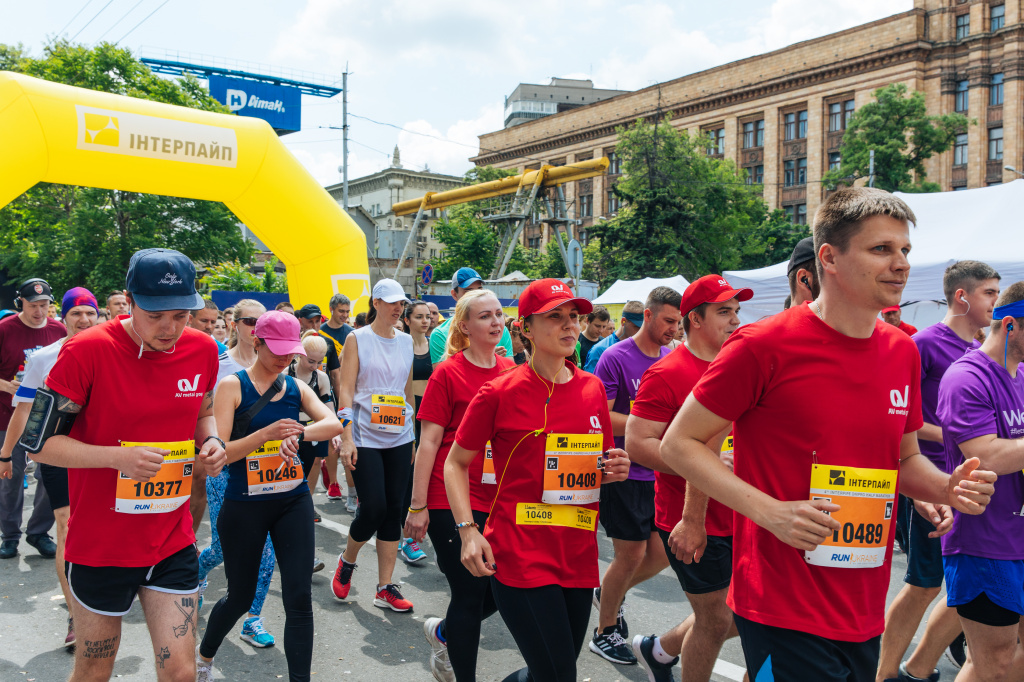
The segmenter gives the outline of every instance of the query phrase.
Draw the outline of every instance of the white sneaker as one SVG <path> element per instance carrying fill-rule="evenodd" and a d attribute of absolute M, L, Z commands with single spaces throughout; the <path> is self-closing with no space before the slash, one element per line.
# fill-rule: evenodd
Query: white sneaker
<path fill-rule="evenodd" d="M 197 644 L 196 651 L 196 667 L 197 671 L 196 682 L 213 682 L 213 661 L 208 662 L 204 661 L 199 652 L 199 647 Z"/>
<path fill-rule="evenodd" d="M 443 620 L 434 616 L 425 620 L 423 627 L 424 634 L 431 648 L 430 668 L 435 679 L 439 682 L 455 682 L 455 678 L 448 655 L 446 645 L 437 636 L 437 627 Z"/>

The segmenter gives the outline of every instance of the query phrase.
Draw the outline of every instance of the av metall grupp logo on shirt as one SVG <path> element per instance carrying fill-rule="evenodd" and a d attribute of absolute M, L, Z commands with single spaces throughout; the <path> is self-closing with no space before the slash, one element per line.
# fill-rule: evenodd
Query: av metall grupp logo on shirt
<path fill-rule="evenodd" d="M 888 410 L 888 414 L 893 415 L 901 415 L 905 416 L 909 414 L 908 406 L 909 402 L 909 385 L 905 385 L 904 391 L 902 393 L 897 389 L 890 390 L 890 400 L 892 407 Z"/>
<path fill-rule="evenodd" d="M 590 417 L 590 423 L 593 429 L 597 429 L 601 428 L 599 417 L 595 415 Z"/>
<path fill-rule="evenodd" d="M 191 383 L 188 379 L 179 379 L 177 386 L 179 391 L 184 392 L 192 392 L 197 389 L 200 376 L 200 374 L 196 374 Z"/>
<path fill-rule="evenodd" d="M 845 470 L 834 470 L 830 470 L 829 481 L 830 485 L 837 486 L 846 486 L 846 474 Z"/>
<path fill-rule="evenodd" d="M 558 470 L 558 457 L 548 457 L 546 461 L 546 468 L 549 470 Z"/>

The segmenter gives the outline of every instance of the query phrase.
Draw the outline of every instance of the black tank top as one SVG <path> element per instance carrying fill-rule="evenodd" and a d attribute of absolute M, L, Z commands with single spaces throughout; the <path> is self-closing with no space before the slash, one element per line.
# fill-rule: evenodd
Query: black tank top
<path fill-rule="evenodd" d="M 432 373 L 433 368 L 429 350 L 427 353 L 414 355 L 414 359 L 412 371 L 413 376 L 413 380 L 428 380 Z"/>

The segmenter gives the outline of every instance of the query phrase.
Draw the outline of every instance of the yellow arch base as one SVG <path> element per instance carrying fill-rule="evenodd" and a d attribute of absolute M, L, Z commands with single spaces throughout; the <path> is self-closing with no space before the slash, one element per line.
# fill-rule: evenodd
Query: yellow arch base
<path fill-rule="evenodd" d="M 81 185 L 223 202 L 288 268 L 289 296 L 296 306 L 315 302 L 325 309 L 332 294 L 341 292 L 351 298 L 354 311 L 368 307 L 369 277 L 365 238 L 361 230 L 288 151 L 267 123 L 258 119 L 219 114 L 67 86 L 8 72 L 0 72 L 0 209 L 39 182 Z"/>

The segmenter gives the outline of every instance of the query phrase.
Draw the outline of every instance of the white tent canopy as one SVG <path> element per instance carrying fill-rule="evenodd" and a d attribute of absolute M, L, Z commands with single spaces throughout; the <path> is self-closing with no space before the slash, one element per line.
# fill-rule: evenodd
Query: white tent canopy
<path fill-rule="evenodd" d="M 593 300 L 594 304 L 606 305 L 623 304 L 631 300 L 644 302 L 652 290 L 660 286 L 667 286 L 682 294 L 690 283 L 680 275 L 674 277 L 661 279 L 653 278 L 647 278 L 632 281 L 618 280 L 602 294 Z"/>
<path fill-rule="evenodd" d="M 963 191 L 922 194 L 898 194 L 911 208 L 917 216 L 916 229 L 911 230 L 910 276 L 903 294 L 903 304 L 918 304 L 904 309 L 903 320 L 920 327 L 942 319 L 944 306 L 926 302 L 943 301 L 942 280 L 946 267 L 959 260 L 972 259 L 988 263 L 1000 273 L 1003 287 L 1024 279 L 1024 242 L 1022 211 L 1024 207 L 1024 180 L 1019 179 L 1005 184 Z M 787 262 L 747 271 L 728 271 L 723 274 L 734 287 L 749 287 L 755 291 L 754 299 L 742 304 L 741 320 L 750 322 L 780 311 L 788 294 Z"/>

